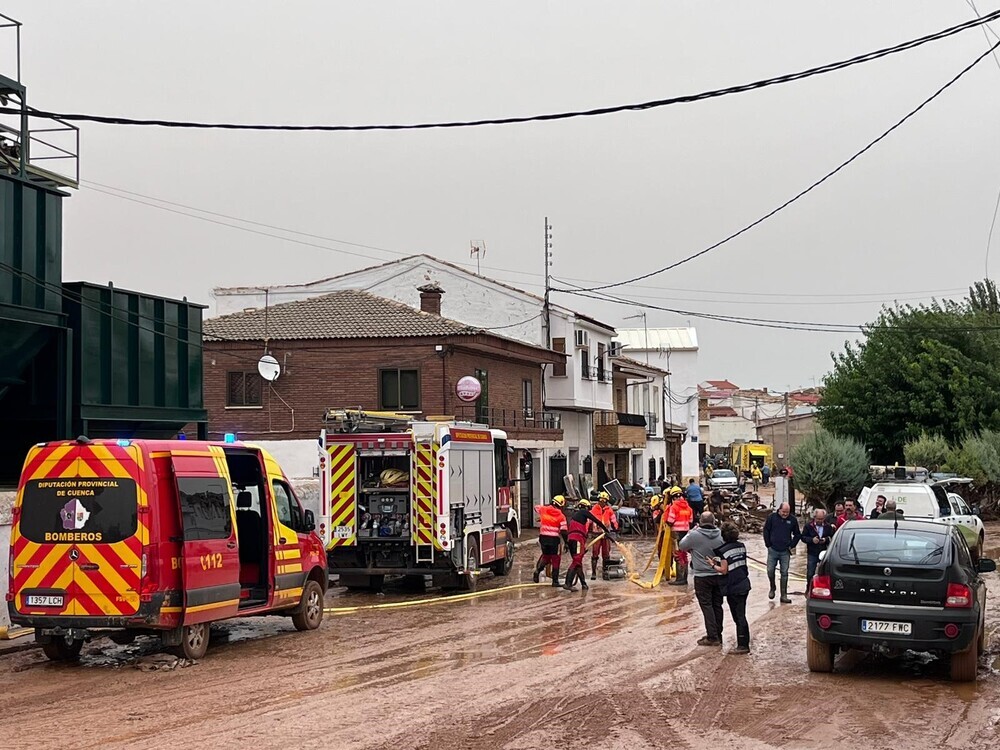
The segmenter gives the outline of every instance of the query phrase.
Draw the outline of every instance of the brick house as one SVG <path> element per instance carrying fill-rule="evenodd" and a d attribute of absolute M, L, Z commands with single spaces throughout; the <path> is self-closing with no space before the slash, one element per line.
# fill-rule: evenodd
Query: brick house
<path fill-rule="evenodd" d="M 513 447 L 521 441 L 558 443 L 563 438 L 558 419 L 541 410 L 542 365 L 565 361 L 561 354 L 440 316 L 441 290 L 432 284 L 421 288 L 421 310 L 359 290 L 345 290 L 205 320 L 205 360 L 204 393 L 211 439 L 229 433 L 267 445 L 295 476 L 310 476 L 317 453 L 315 447 L 326 409 L 344 407 L 408 412 L 423 417 L 445 415 L 497 424 L 496 414 L 506 414 L 503 424 Z M 465 375 L 477 376 L 484 385 L 481 397 L 473 405 L 460 402 L 455 391 L 457 381 Z M 267 382 L 257 373 L 257 362 L 265 351 L 277 359 L 282 371 L 276 382 Z"/>

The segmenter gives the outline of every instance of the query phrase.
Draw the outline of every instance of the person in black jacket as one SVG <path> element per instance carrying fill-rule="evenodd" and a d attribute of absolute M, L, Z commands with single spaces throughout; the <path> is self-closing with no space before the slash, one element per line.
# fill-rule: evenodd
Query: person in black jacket
<path fill-rule="evenodd" d="M 807 594 L 811 587 L 813 577 L 818 564 L 820 553 L 828 549 L 830 541 L 836 529 L 834 525 L 826 521 L 826 511 L 822 509 L 816 509 L 813 514 L 813 518 L 802 530 L 801 539 L 807 550 Z"/>
<path fill-rule="evenodd" d="M 800 541 L 800 533 L 797 521 L 791 514 L 789 503 L 782 503 L 777 513 L 770 514 L 765 523 L 763 531 L 763 539 L 768 551 L 767 562 L 767 575 L 770 586 L 768 598 L 773 600 L 775 596 L 775 570 L 780 564 L 781 582 L 781 603 L 792 603 L 787 594 L 790 559 L 790 550 Z"/>
<path fill-rule="evenodd" d="M 572 560 L 570 567 L 567 573 L 563 588 L 569 591 L 575 591 L 573 584 L 575 579 L 579 580 L 582 587 L 585 591 L 588 587 L 583 569 L 583 559 L 586 549 L 586 540 L 589 528 L 588 521 L 600 528 L 612 541 L 617 541 L 616 535 L 599 519 L 590 512 L 591 502 L 585 499 L 580 499 L 569 519 L 567 540 Z"/>
<path fill-rule="evenodd" d="M 722 584 L 722 592 L 726 598 L 735 624 L 737 636 L 737 646 L 729 653 L 736 654 L 750 654 L 750 634 L 749 625 L 746 615 L 746 607 L 751 585 L 747 564 L 747 549 L 739 540 L 739 529 L 730 522 L 722 525 L 721 533 L 724 544 L 714 550 L 716 557 L 710 561 L 717 572 L 724 577 Z"/>

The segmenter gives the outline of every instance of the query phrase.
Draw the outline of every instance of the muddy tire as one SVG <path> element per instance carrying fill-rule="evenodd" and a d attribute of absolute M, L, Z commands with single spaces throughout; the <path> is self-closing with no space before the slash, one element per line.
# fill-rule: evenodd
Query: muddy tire
<path fill-rule="evenodd" d="M 953 682 L 971 682 L 975 681 L 977 676 L 979 649 L 976 641 L 964 652 L 953 653 L 950 658 L 950 677 Z"/>
<path fill-rule="evenodd" d="M 986 637 L 985 618 L 980 624 L 980 626 L 977 638 L 976 645 L 977 649 L 980 654 L 985 653 L 987 649 Z M 985 600 L 982 605 L 985 610 Z"/>
<path fill-rule="evenodd" d="M 491 565 L 490 568 L 494 575 L 502 577 L 508 575 L 511 571 L 513 566 L 514 548 L 514 542 L 508 535 L 505 545 L 505 549 L 506 553 L 504 559 Z"/>
<path fill-rule="evenodd" d="M 478 540 L 470 537 L 467 543 L 465 573 L 461 575 L 461 588 L 467 592 L 474 592 L 477 588 L 480 569 L 479 564 L 480 557 Z"/>
<path fill-rule="evenodd" d="M 182 626 L 181 644 L 173 649 L 174 653 L 180 657 L 192 660 L 199 660 L 204 658 L 208 648 L 210 636 L 210 626 L 208 622 Z"/>
<path fill-rule="evenodd" d="M 976 547 L 970 549 L 971 558 L 974 566 L 978 568 L 979 562 L 983 555 L 984 539 L 984 535 L 981 533 Z"/>
<path fill-rule="evenodd" d="M 811 672 L 817 672 L 828 673 L 833 671 L 834 657 L 834 649 L 830 644 L 826 644 L 814 639 L 811 633 L 807 631 L 807 661 L 808 667 Z"/>
<path fill-rule="evenodd" d="M 308 580 L 304 586 L 300 605 L 292 615 L 292 621 L 295 628 L 299 631 L 315 630 L 321 624 L 323 617 L 323 592 L 320 584 L 313 580 Z"/>
<path fill-rule="evenodd" d="M 54 661 L 69 662 L 78 660 L 84 641 L 81 639 L 74 639 L 68 643 L 64 638 L 54 638 L 51 641 L 42 645 L 43 652 L 49 660 Z"/>

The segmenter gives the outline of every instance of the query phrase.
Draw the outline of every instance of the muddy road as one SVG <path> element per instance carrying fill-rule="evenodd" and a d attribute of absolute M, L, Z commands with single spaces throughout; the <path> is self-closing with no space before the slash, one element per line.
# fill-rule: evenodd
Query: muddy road
<path fill-rule="evenodd" d="M 1000 652 L 1000 576 L 987 575 L 992 596 L 987 617 L 990 653 L 982 660 L 978 684 L 951 685 L 945 665 L 917 654 L 891 661 L 854 653 L 840 657 L 833 675 L 811 675 L 805 665 L 803 581 L 793 580 L 790 606 L 767 601 L 765 575 L 755 568 L 749 610 L 753 643 L 751 656 L 728 655 L 736 636 L 727 613 L 724 649 L 696 647 L 703 629 L 692 591 L 664 586 L 649 592 L 625 581 L 593 582 L 588 592 L 569 593 L 547 586 L 521 588 L 465 601 L 329 615 L 318 632 L 299 634 L 282 618 L 237 621 L 216 629 L 208 656 L 197 665 L 148 671 L 137 669 L 136 660 L 157 650 L 152 640 L 123 648 L 102 640 L 87 645 L 78 666 L 48 664 L 38 649 L 0 656 L 0 676 L 9 694 L 0 722 L 3 746 L 21 748 L 160 748 L 164 747 L 343 748 L 601 748 L 723 747 L 730 748 L 825 748 L 859 744 L 865 748 L 960 748 L 989 746 L 1000 734 L 1000 673 L 994 669 L 992 651 Z M 391 590 L 384 597 L 332 589 L 327 604 L 335 608 L 405 600 L 419 596 Z M 528 582 L 537 548 L 529 544 L 518 550 L 516 567 L 508 579 L 483 579 L 481 589 Z M 987 553 L 996 558 L 1000 552 L 1000 526 L 993 526 Z M 755 538 L 748 542 L 753 558 L 763 559 L 763 546 Z M 793 556 L 793 571 L 804 572 L 805 556 Z M 650 543 L 637 542 L 637 556 L 645 561 Z"/>

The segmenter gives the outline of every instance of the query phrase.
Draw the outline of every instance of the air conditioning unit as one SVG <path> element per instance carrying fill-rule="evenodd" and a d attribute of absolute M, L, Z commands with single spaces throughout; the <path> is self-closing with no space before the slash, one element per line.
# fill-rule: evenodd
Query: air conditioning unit
<path fill-rule="evenodd" d="M 589 331 L 577 329 L 575 332 L 575 344 L 576 348 L 589 348 Z"/>
<path fill-rule="evenodd" d="M 614 358 L 622 356 L 622 351 L 623 347 L 621 342 L 617 341 L 610 342 L 608 351 L 609 357 Z"/>

